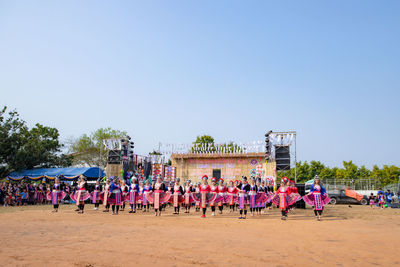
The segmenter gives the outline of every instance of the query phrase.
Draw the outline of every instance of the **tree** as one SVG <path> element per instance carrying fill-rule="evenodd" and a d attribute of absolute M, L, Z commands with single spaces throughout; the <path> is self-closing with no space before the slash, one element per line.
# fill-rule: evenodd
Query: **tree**
<path fill-rule="evenodd" d="M 35 167 L 65 167 L 71 165 L 72 159 L 66 155 L 61 153 L 62 145 L 59 140 L 59 131 L 55 128 L 47 127 L 37 123 L 32 129 L 29 129 L 16 111 L 11 111 L 7 113 L 7 107 L 4 107 L 0 112 L 0 176 L 3 177 L 14 171 L 19 171 L 25 169 L 31 169 Z"/>
<path fill-rule="evenodd" d="M 204 135 L 202 136 L 198 136 L 196 137 L 196 141 L 193 142 L 192 153 L 209 153 L 221 151 L 226 153 L 241 152 L 244 150 L 239 146 L 233 142 L 231 141 L 228 143 L 217 145 L 214 142 L 214 138 L 208 135 Z"/>
<path fill-rule="evenodd" d="M 215 150 L 214 138 L 209 135 L 201 135 L 203 136 L 198 136 L 196 137 L 196 141 L 193 142 L 192 153 L 204 153 L 206 148 L 208 148 L 208 151 L 215 151 L 216 149 Z"/>
<path fill-rule="evenodd" d="M 106 148 L 103 144 L 103 140 L 107 139 L 116 138 L 123 138 L 127 136 L 127 133 L 124 131 L 114 130 L 109 127 L 107 128 L 101 128 L 95 131 L 89 135 L 84 134 L 77 139 L 71 141 L 69 150 L 74 159 L 73 162 L 78 165 L 86 165 L 91 167 L 96 166 L 103 168 L 106 166 L 108 156 Z"/>

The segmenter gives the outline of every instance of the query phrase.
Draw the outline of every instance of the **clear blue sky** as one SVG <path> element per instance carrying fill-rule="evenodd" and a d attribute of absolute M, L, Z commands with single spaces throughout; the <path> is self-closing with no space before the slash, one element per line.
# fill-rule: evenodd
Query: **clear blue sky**
<path fill-rule="evenodd" d="M 63 140 L 107 126 L 126 131 L 134 138 L 138 154 L 146 154 L 157 146 L 158 142 L 191 143 L 199 134 L 210 134 L 219 142 L 230 140 L 240 142 L 264 139 L 265 131 L 297 130 L 298 134 L 298 156 L 300 160 L 319 160 L 330 166 L 341 166 L 342 160 L 352 160 L 370 167 L 375 163 L 400 165 L 400 107 L 400 1 L 221 1 L 0 1 L 0 104 L 15 108 L 30 125 L 39 122 L 59 129 Z"/>

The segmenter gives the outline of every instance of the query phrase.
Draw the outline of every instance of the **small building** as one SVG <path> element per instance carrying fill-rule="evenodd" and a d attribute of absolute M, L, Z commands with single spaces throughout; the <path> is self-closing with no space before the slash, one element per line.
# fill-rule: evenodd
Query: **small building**
<path fill-rule="evenodd" d="M 275 162 L 267 163 L 264 158 L 266 153 L 198 153 L 176 154 L 172 154 L 171 157 L 172 166 L 176 168 L 177 175 L 176 176 L 184 180 L 189 179 L 194 182 L 200 181 L 203 175 L 207 175 L 209 178 L 214 177 L 218 179 L 221 178 L 228 180 L 239 179 L 243 176 L 250 177 L 250 176 L 263 177 L 269 176 L 273 178 L 275 170 Z"/>

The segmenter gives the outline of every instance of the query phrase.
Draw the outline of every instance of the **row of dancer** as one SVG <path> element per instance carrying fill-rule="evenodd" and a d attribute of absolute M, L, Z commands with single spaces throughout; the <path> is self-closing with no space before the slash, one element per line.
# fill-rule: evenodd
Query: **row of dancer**
<path fill-rule="evenodd" d="M 160 216 L 167 203 L 171 203 L 174 208 L 174 214 L 179 214 L 182 205 L 185 209 L 185 213 L 189 213 L 192 206 L 196 206 L 196 211 L 202 210 L 202 218 L 206 217 L 207 206 L 211 208 L 212 216 L 215 216 L 217 206 L 221 215 L 224 207 L 228 205 L 231 213 L 238 207 L 240 215 L 239 219 L 245 219 L 249 208 L 252 216 L 259 214 L 268 205 L 274 204 L 281 210 L 282 220 L 286 220 L 288 212 L 301 197 L 298 193 L 295 184 L 285 177 L 282 178 L 280 187 L 276 192 L 268 185 L 253 178 L 248 182 L 246 176 L 240 181 L 230 181 L 226 187 L 222 178 L 218 182 L 215 178 L 211 178 L 211 185 L 208 184 L 208 177 L 203 175 L 201 184 L 193 187 L 190 181 L 186 181 L 184 186 L 180 186 L 180 180 L 176 179 L 174 185 L 167 187 L 159 176 L 153 186 L 147 180 L 144 186 L 139 184 L 137 180 L 133 179 L 132 183 L 129 187 L 117 179 L 108 179 L 103 189 L 103 191 L 98 181 L 91 195 L 87 190 L 86 182 L 83 178 L 79 180 L 77 191 L 69 196 L 76 202 L 78 213 L 83 213 L 86 199 L 91 198 L 96 210 L 102 201 L 107 213 L 111 206 L 113 214 L 117 215 L 120 208 L 124 208 L 126 201 L 130 206 L 130 213 L 135 213 L 138 207 L 144 208 L 145 212 L 150 210 L 150 203 L 154 207 L 155 216 Z M 321 217 L 323 208 L 329 202 L 329 198 L 318 177 L 317 176 L 309 194 L 303 197 L 304 201 L 314 207 L 314 211 L 318 221 Z M 62 189 L 58 180 L 56 179 L 52 192 L 47 195 L 54 205 L 54 212 L 58 211 L 59 201 L 65 197 L 65 193 Z"/>

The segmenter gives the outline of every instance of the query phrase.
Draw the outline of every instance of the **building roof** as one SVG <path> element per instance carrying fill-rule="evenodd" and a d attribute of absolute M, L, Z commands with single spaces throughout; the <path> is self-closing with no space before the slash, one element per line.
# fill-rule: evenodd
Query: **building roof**
<path fill-rule="evenodd" d="M 81 168 L 41 168 L 19 171 L 21 172 L 13 172 L 9 174 L 7 178 L 14 180 L 20 180 L 26 178 L 33 180 L 41 179 L 42 178 L 55 179 L 56 177 L 60 177 L 68 179 L 77 179 L 81 175 L 82 175 L 88 178 L 95 178 L 104 177 L 105 175 L 104 171 L 97 167 L 85 167 Z"/>

